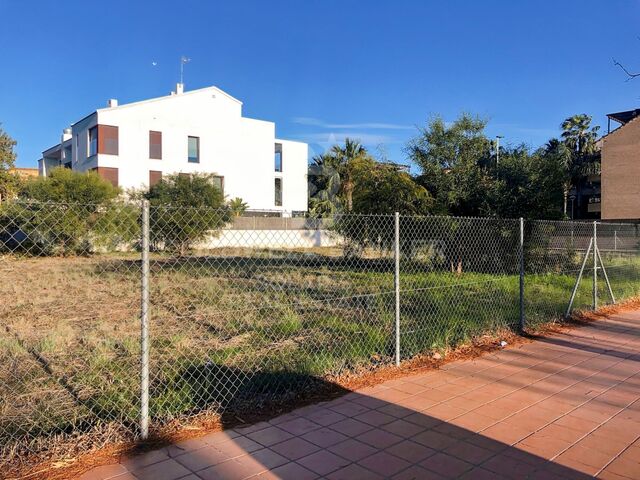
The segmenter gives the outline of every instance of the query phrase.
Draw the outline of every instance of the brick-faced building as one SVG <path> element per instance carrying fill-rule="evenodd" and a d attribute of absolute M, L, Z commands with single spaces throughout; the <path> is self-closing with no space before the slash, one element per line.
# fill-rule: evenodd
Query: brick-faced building
<path fill-rule="evenodd" d="M 618 128 L 612 131 L 600 139 L 601 153 L 601 218 L 605 220 L 640 220 L 640 109 L 608 114 L 609 121 L 614 120 L 622 125 Z"/>

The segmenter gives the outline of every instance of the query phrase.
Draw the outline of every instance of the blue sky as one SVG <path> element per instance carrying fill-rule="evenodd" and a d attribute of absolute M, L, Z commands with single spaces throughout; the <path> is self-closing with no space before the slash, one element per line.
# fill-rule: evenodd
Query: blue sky
<path fill-rule="evenodd" d="M 0 123 L 18 141 L 18 165 L 33 167 L 42 150 L 58 142 L 62 129 L 115 97 L 122 103 L 168 94 L 178 79 L 180 55 L 193 59 L 185 68 L 186 90 L 215 85 L 244 101 L 244 116 L 276 121 L 279 137 L 308 141 L 314 154 L 347 136 L 357 137 L 375 153 L 383 152 L 391 161 L 406 162 L 403 146 L 432 115 L 440 114 L 449 122 L 464 110 L 490 119 L 488 133 L 504 135 L 506 143 L 538 146 L 557 133 L 561 119 L 575 113 L 588 113 L 606 130 L 606 113 L 640 106 L 640 78 L 626 83 L 624 74 L 611 63 L 613 57 L 640 71 L 640 2 L 636 0 L 486 1 L 369 0 L 279 1 L 150 1 L 66 2 L 0 0 L 2 60 L 0 76 Z"/>

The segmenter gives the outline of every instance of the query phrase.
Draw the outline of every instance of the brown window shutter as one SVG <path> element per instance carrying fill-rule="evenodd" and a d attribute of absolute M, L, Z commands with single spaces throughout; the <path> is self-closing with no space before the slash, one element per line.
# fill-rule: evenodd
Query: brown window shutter
<path fill-rule="evenodd" d="M 109 181 L 113 186 L 118 187 L 118 168 L 101 167 L 97 167 L 96 170 L 99 176 L 105 180 Z"/>
<path fill-rule="evenodd" d="M 151 187 L 158 183 L 162 178 L 162 172 L 160 171 L 156 171 L 150 170 L 149 173 L 149 187 Z"/>
<path fill-rule="evenodd" d="M 149 131 L 149 159 L 162 159 L 162 132 L 156 131 Z"/>
<path fill-rule="evenodd" d="M 118 126 L 98 125 L 98 153 L 103 154 L 118 155 Z"/>

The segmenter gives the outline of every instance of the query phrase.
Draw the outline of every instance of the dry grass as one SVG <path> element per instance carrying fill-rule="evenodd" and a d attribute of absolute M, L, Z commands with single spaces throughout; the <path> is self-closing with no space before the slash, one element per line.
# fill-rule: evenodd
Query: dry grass
<path fill-rule="evenodd" d="M 153 256 L 151 284 L 151 410 L 154 439 L 161 443 L 215 428 L 258 419 L 251 411 L 273 415 L 309 401 L 426 368 L 435 368 L 442 362 L 422 353 L 437 350 L 447 360 L 461 356 L 468 357 L 496 347 L 496 333 L 511 344 L 522 340 L 509 329 L 517 318 L 517 277 L 468 273 L 463 276 L 440 272 L 405 274 L 406 286 L 418 289 L 403 294 L 403 355 L 413 358 L 398 369 L 389 367 L 393 352 L 393 280 L 388 259 L 373 256 L 349 263 L 333 252 L 273 252 L 230 249 L 181 259 Z M 71 465 L 84 452 L 123 452 L 132 448 L 139 411 L 139 262 L 135 253 L 86 257 L 58 258 L 0 258 L 0 363 L 10 366 L 0 372 L 0 468 L 18 467 L 22 472 L 44 461 L 50 467 Z M 531 311 L 541 311 L 540 319 L 557 318 L 567 299 L 572 277 L 558 275 L 531 280 Z M 579 302 L 585 303 L 589 293 L 588 286 L 579 291 Z M 622 277 L 621 288 L 631 289 L 628 279 Z M 439 287 L 425 292 L 420 287 Z"/>

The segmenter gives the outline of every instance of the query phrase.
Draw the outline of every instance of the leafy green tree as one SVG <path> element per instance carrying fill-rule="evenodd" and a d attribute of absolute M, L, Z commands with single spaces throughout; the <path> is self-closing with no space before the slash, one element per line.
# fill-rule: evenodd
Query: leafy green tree
<path fill-rule="evenodd" d="M 139 238 L 138 216 L 139 210 L 120 201 L 118 197 L 120 190 L 101 178 L 95 172 L 81 173 L 62 168 L 55 168 L 49 177 L 41 177 L 25 183 L 16 201 L 4 203 L 0 211 L 0 231 L 4 235 L 0 240 L 2 249 L 40 255 L 88 254 L 100 249 L 112 249 L 122 246 L 129 246 Z"/>
<path fill-rule="evenodd" d="M 16 156 L 14 149 L 17 142 L 11 137 L 0 127 L 0 203 L 16 194 L 19 190 L 22 183 L 18 175 L 10 171 L 15 165 Z"/>
<path fill-rule="evenodd" d="M 41 202 L 45 202 L 79 204 L 89 206 L 98 206 L 117 198 L 121 191 L 118 187 L 114 187 L 111 183 L 103 179 L 95 172 L 80 173 L 67 168 L 57 167 L 52 170 L 48 177 L 41 176 L 25 183 L 20 193 L 20 197 L 30 200 Z"/>
<path fill-rule="evenodd" d="M 392 214 L 396 212 L 407 215 L 425 215 L 429 213 L 433 203 L 433 199 L 427 190 L 416 183 L 408 173 L 399 171 L 392 165 L 369 160 L 361 162 L 354 170 L 353 176 L 358 188 L 354 193 L 353 200 L 353 212 L 367 214 Z"/>
<path fill-rule="evenodd" d="M 234 217 L 239 217 L 245 213 L 250 206 L 239 197 L 235 197 L 227 203 L 231 212 Z"/>
<path fill-rule="evenodd" d="M 152 186 L 146 196 L 151 206 L 150 222 L 151 238 L 156 248 L 162 248 L 177 252 L 181 256 L 186 254 L 189 249 L 198 242 L 215 233 L 231 219 L 230 209 L 225 203 L 224 195 L 220 189 L 214 185 L 214 174 L 191 174 L 187 175 L 175 174 L 163 177 L 161 181 Z"/>
<path fill-rule="evenodd" d="M 490 162 L 490 153 L 491 143 L 484 133 L 487 121 L 467 114 L 462 114 L 453 124 L 447 125 L 441 117 L 436 117 L 429 122 L 426 128 L 420 130 L 419 135 L 410 141 L 406 149 L 409 158 L 422 169 L 417 181 L 428 190 L 435 199 L 434 209 L 435 213 L 468 216 L 478 216 L 483 211 L 486 200 L 485 192 L 491 180 L 488 169 Z"/>
<path fill-rule="evenodd" d="M 562 214 L 560 207 L 563 191 L 563 175 L 562 166 L 557 157 L 543 148 L 531 154 L 525 145 L 514 148 L 501 148 L 500 164 L 497 168 L 495 178 L 487 191 L 487 200 L 485 204 L 485 215 L 507 218 L 519 218 L 517 217 L 556 219 L 561 218 Z"/>

